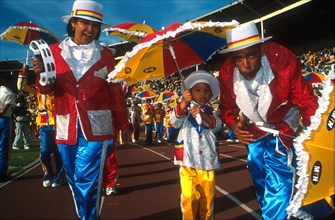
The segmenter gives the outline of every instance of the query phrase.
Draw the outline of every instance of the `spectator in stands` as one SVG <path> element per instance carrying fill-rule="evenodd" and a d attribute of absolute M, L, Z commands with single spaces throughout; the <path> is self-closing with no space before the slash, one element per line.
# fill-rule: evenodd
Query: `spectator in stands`
<path fill-rule="evenodd" d="M 294 157 L 293 141 L 291 137 L 281 135 L 277 136 L 260 130 L 256 123 L 292 136 L 297 134 L 301 118 L 302 125 L 307 126 L 311 123 L 310 119 L 315 113 L 318 107 L 317 99 L 314 95 L 311 87 L 301 74 L 301 67 L 295 55 L 285 48 L 275 43 L 262 43 L 272 37 L 262 39 L 254 22 L 227 31 L 227 48 L 219 53 L 228 53 L 228 57 L 220 68 L 220 79 L 222 112 L 223 120 L 234 132 L 237 139 L 248 147 L 248 168 L 254 183 L 258 200 L 262 211 L 262 219 L 287 219 L 286 209 L 289 205 L 294 187 Z"/>

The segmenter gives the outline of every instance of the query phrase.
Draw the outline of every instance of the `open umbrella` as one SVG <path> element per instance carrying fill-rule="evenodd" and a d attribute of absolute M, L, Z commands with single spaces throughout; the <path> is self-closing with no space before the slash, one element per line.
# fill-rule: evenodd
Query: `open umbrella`
<path fill-rule="evenodd" d="M 161 31 L 150 34 L 144 38 L 135 46 L 131 52 L 127 52 L 125 56 L 108 76 L 110 80 L 124 80 L 129 84 L 133 84 L 139 81 L 154 79 L 165 78 L 176 72 L 180 72 L 185 69 L 195 65 L 203 63 L 209 60 L 215 53 L 226 45 L 226 31 L 238 25 L 238 22 L 234 21 L 230 22 L 188 22 L 184 24 L 174 23 Z"/>
<path fill-rule="evenodd" d="M 312 85 L 317 84 L 322 84 L 322 81 L 326 79 L 326 76 L 319 73 L 314 72 L 311 72 L 307 73 L 303 75 L 306 80 Z"/>
<path fill-rule="evenodd" d="M 1 34 L 0 37 L 1 40 L 7 40 L 14 41 L 23 45 L 29 45 L 32 40 L 37 40 L 42 39 L 48 43 L 49 45 L 54 43 L 58 41 L 58 39 L 50 30 L 46 28 L 30 22 L 31 23 L 25 22 L 20 22 L 12 26 L 8 27 L 8 29 Z M 26 64 L 28 64 L 29 47 L 27 50 Z"/>
<path fill-rule="evenodd" d="M 157 102 L 163 102 L 168 100 L 177 99 L 179 97 L 178 94 L 177 94 L 174 92 L 169 91 L 165 91 L 161 93 L 160 93 L 156 101 Z"/>
<path fill-rule="evenodd" d="M 148 90 L 145 90 L 141 92 L 136 95 L 135 97 L 145 100 L 145 99 L 149 99 L 153 98 L 157 96 L 157 94 L 152 91 Z"/>
<path fill-rule="evenodd" d="M 156 32 L 157 30 L 144 23 L 126 22 L 127 23 L 122 23 L 112 27 L 106 28 L 102 31 L 105 32 L 109 36 L 115 36 L 120 37 L 127 41 L 134 42 L 138 43 L 140 40 L 149 34 Z"/>

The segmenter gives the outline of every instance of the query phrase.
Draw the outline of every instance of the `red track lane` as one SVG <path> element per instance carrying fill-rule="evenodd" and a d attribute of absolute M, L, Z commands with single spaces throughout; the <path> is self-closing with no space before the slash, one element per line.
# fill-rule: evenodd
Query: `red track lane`
<path fill-rule="evenodd" d="M 133 144 L 117 146 L 117 155 L 119 166 L 118 195 L 104 197 L 101 212 L 101 219 L 146 219 L 181 219 L 179 203 L 179 194 L 180 188 L 179 183 L 178 166 L 173 165 L 173 145 L 155 143 L 151 145 Z M 0 219 L 77 219 L 70 189 L 67 185 L 57 188 L 42 188 L 42 171 L 40 165 L 36 166 L 22 176 L 0 187 Z M 216 184 L 215 219 L 259 219 L 260 212 L 246 163 L 246 148 L 238 143 L 221 141 L 219 146 L 222 168 L 216 173 Z"/>

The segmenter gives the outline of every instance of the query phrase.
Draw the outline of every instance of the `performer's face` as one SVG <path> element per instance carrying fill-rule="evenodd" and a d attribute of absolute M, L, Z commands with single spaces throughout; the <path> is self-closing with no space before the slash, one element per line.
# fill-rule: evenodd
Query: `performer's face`
<path fill-rule="evenodd" d="M 194 85 L 191 90 L 192 99 L 197 103 L 201 105 L 207 104 L 206 103 L 210 100 L 213 95 L 211 88 L 207 83 L 198 83 Z"/>
<path fill-rule="evenodd" d="M 250 80 L 254 79 L 261 65 L 261 58 L 262 54 L 261 47 L 259 44 L 250 47 L 233 52 L 232 51 L 232 55 L 233 61 L 236 66 L 242 75 L 248 80 Z"/>
<path fill-rule="evenodd" d="M 79 45 L 83 45 L 91 43 L 96 37 L 100 31 L 100 23 L 96 22 L 94 22 L 84 19 L 79 18 L 75 20 L 73 19 L 71 20 L 71 24 L 75 31 L 74 38 L 74 42 L 78 44 Z"/>

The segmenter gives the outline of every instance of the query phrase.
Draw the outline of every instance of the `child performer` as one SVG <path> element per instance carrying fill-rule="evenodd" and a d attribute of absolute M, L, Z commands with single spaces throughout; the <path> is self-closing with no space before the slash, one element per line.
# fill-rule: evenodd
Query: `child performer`
<path fill-rule="evenodd" d="M 181 202 L 181 207 L 183 219 L 196 219 L 197 215 L 201 219 L 213 219 L 214 212 L 215 186 L 215 169 L 220 168 L 220 164 L 217 150 L 215 144 L 216 141 L 215 132 L 221 128 L 222 124 L 221 120 L 215 115 L 213 115 L 213 109 L 208 106 L 209 102 L 215 99 L 219 94 L 219 84 L 217 79 L 213 76 L 204 71 L 194 71 L 184 82 L 184 88 L 182 88 L 182 97 L 181 102 L 177 105 L 175 110 L 170 114 L 171 124 L 176 128 L 180 128 L 175 147 L 175 156 L 174 163 L 180 166 Z"/>

